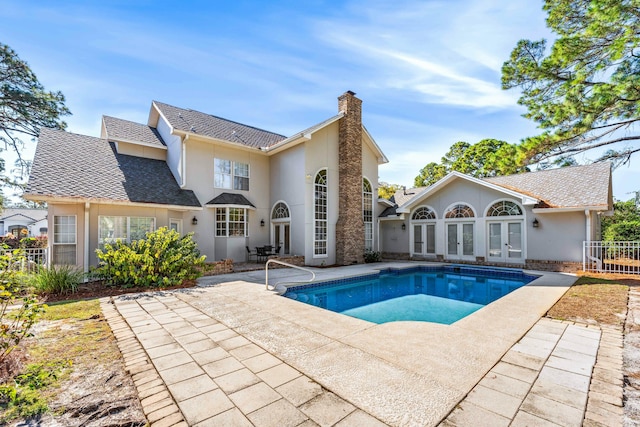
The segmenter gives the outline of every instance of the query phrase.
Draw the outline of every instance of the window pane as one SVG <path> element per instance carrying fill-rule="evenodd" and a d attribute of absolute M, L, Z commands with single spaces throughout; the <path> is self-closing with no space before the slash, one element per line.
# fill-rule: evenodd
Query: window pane
<path fill-rule="evenodd" d="M 76 244 L 69 245 L 63 244 L 65 245 L 53 245 L 53 252 L 52 263 L 55 265 L 76 265 Z"/>
<path fill-rule="evenodd" d="M 428 224 L 427 227 L 427 234 L 426 238 L 427 248 L 426 252 L 430 254 L 435 254 L 435 225 L 433 224 Z"/>
<path fill-rule="evenodd" d="M 231 188 L 231 161 L 227 160 L 218 159 L 214 159 L 214 187 L 219 188 Z"/>
<path fill-rule="evenodd" d="M 216 236 L 225 236 L 227 235 L 226 230 L 226 208 L 216 208 Z"/>
<path fill-rule="evenodd" d="M 327 185 L 326 170 L 322 170 L 316 175 L 314 192 L 315 196 L 314 207 L 315 232 L 314 239 L 314 255 L 327 255 Z"/>
<path fill-rule="evenodd" d="M 145 238 L 147 233 L 154 231 L 154 218 L 148 217 L 131 217 L 129 221 L 129 235 L 128 241 L 140 240 Z"/>

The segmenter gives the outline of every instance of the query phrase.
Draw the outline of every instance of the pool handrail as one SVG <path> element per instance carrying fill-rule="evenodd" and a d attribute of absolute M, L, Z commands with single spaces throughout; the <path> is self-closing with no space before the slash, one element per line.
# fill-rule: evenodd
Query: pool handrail
<path fill-rule="evenodd" d="M 309 269 L 291 264 L 286 262 L 274 259 L 269 259 L 265 264 L 265 286 L 266 290 L 277 290 L 277 286 L 284 283 L 307 283 L 312 282 L 315 278 L 315 273 Z M 292 281 L 288 282 L 288 281 L 279 282 L 273 285 L 272 289 L 269 289 L 268 274 L 268 268 L 270 263 L 274 263 L 282 265 L 309 273 L 313 276 L 308 280 L 296 281 Z"/>

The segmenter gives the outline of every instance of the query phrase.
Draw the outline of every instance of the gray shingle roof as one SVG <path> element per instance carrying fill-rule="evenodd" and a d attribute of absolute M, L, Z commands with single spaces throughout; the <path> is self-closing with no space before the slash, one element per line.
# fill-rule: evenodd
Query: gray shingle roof
<path fill-rule="evenodd" d="M 165 161 L 132 156 L 117 154 L 112 143 L 104 139 L 43 128 L 40 135 L 25 195 L 57 197 L 171 205 L 194 207 L 201 206 L 192 190 L 181 190 Z"/>
<path fill-rule="evenodd" d="M 240 194 L 227 193 L 222 193 L 205 204 L 208 205 L 238 205 L 255 207 L 246 197 Z"/>
<path fill-rule="evenodd" d="M 124 140 L 140 142 L 161 146 L 165 145 L 159 134 L 155 128 L 142 124 L 108 116 L 103 116 L 103 120 L 107 134 L 107 139 L 112 140 Z"/>
<path fill-rule="evenodd" d="M 485 181 L 540 199 L 543 207 L 562 208 L 570 208 L 586 206 L 609 206 L 611 202 L 611 163 L 595 163 L 588 165 L 576 166 L 498 177 L 486 178 Z"/>
<path fill-rule="evenodd" d="M 182 131 L 194 133 L 218 139 L 242 144 L 250 147 L 257 148 L 268 147 L 285 139 L 285 136 L 225 119 L 201 112 L 188 109 L 184 109 L 176 107 L 153 100 L 154 104 L 174 128 Z"/>

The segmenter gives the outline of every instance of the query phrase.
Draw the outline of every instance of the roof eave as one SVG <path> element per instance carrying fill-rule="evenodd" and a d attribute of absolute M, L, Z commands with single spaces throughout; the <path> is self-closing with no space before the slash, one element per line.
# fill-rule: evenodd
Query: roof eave
<path fill-rule="evenodd" d="M 60 203 L 64 204 L 75 203 L 90 203 L 125 206 L 146 207 L 164 208 L 174 210 L 188 211 L 199 210 L 203 210 L 202 206 L 192 206 L 154 203 L 134 202 L 122 200 L 117 200 L 105 198 L 87 197 L 77 197 L 49 195 L 26 193 L 24 193 L 23 198 L 30 201 L 41 201 L 49 203 Z"/>
<path fill-rule="evenodd" d="M 547 213 L 576 212 L 589 211 L 598 211 L 607 212 L 610 210 L 608 206 L 598 205 L 593 205 L 591 206 L 586 206 L 564 207 L 540 208 L 533 208 L 532 211 L 534 213 L 538 213 L 542 214 Z"/>
<path fill-rule="evenodd" d="M 204 207 L 209 208 L 216 208 L 223 207 L 228 208 L 226 207 L 233 208 L 240 208 L 252 210 L 257 210 L 257 208 L 251 205 L 231 204 L 205 204 Z"/>

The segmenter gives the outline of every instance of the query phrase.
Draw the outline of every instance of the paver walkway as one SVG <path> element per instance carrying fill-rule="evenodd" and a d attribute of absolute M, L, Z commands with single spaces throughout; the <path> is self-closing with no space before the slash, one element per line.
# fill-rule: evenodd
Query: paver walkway
<path fill-rule="evenodd" d="M 384 426 L 385 424 L 356 408 L 229 328 L 168 293 L 162 296 L 129 300 L 117 298 L 114 305 L 102 299 L 102 309 L 114 333 L 139 393 L 144 412 L 152 426 L 271 426 L 275 427 L 298 426 Z"/>

